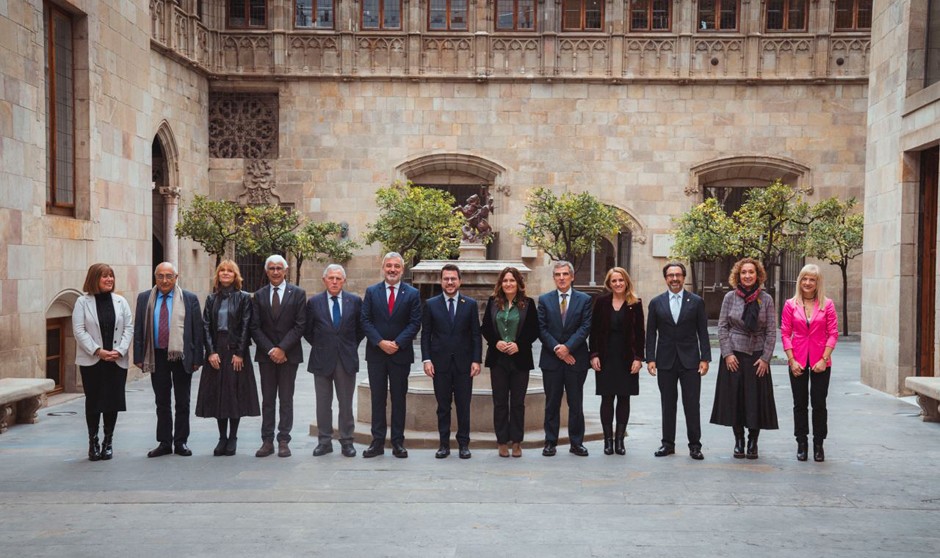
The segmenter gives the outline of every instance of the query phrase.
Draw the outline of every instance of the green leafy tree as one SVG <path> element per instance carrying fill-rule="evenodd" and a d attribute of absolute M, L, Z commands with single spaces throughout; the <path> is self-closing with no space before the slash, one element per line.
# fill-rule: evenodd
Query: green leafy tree
<path fill-rule="evenodd" d="M 679 217 L 672 219 L 675 227 L 673 231 L 675 241 L 671 250 L 671 257 L 675 259 L 681 259 L 693 262 L 703 262 L 719 260 L 729 255 L 729 244 L 728 240 L 736 231 L 736 225 L 725 212 L 716 198 L 709 198 Z"/>
<path fill-rule="evenodd" d="M 416 186 L 410 182 L 404 183 L 396 182 L 386 188 L 379 189 L 376 194 L 376 200 L 379 210 L 379 219 L 370 225 L 364 241 L 368 244 L 380 243 L 385 251 L 394 251 L 400 253 L 406 261 L 414 263 L 426 259 L 447 259 L 457 254 L 462 234 L 463 218 L 453 213 L 454 199 L 452 195 L 441 190 Z"/>
<path fill-rule="evenodd" d="M 296 241 L 295 231 L 300 224 L 300 216 L 296 213 L 288 210 L 278 205 L 255 205 L 245 207 L 243 211 L 241 234 L 238 240 L 238 246 L 241 252 L 264 257 L 274 254 L 286 255 L 292 250 Z"/>
<path fill-rule="evenodd" d="M 241 210 L 236 204 L 225 201 L 212 200 L 204 196 L 196 195 L 187 208 L 181 210 L 178 223 L 175 228 L 175 234 L 180 238 L 188 238 L 201 245 L 208 254 L 214 255 L 218 266 L 229 245 L 237 240 L 240 235 L 238 220 Z"/>
<path fill-rule="evenodd" d="M 296 232 L 291 251 L 296 261 L 296 277 L 295 282 L 299 283 L 301 270 L 303 263 L 312 258 L 319 262 L 325 262 L 345 264 L 352 258 L 354 250 L 361 248 L 358 244 L 352 241 L 343 240 L 341 236 L 342 228 L 340 224 L 333 222 L 322 222 L 308 221 Z"/>
<path fill-rule="evenodd" d="M 575 194 L 570 192 L 557 196 L 547 188 L 539 187 L 529 192 L 527 204 L 520 234 L 525 244 L 533 248 L 541 249 L 553 259 L 574 262 L 578 257 L 588 253 L 602 238 L 614 236 L 622 226 L 615 209 L 602 203 L 590 193 Z"/>
<path fill-rule="evenodd" d="M 842 279 L 842 310 L 843 334 L 847 335 L 849 331 L 847 315 L 848 281 L 847 270 L 850 260 L 862 254 L 864 217 L 855 211 L 858 202 L 854 197 L 844 202 L 833 197 L 818 202 L 805 213 L 808 217 L 803 238 L 803 250 L 805 254 L 825 261 L 840 268 Z"/>
<path fill-rule="evenodd" d="M 742 206 L 731 215 L 734 226 L 729 242 L 732 255 L 740 257 L 748 256 L 761 260 L 767 270 L 779 264 L 784 252 L 798 249 L 798 227 L 797 218 L 806 212 L 806 203 L 802 200 L 803 189 L 793 188 L 783 183 L 778 179 L 766 187 L 750 189 Z"/>

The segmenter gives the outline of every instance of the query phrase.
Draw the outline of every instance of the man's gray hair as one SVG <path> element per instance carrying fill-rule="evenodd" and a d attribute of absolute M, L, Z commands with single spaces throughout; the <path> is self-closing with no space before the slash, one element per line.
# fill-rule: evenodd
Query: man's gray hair
<path fill-rule="evenodd" d="M 345 270 L 342 265 L 336 264 L 329 264 L 323 271 L 322 277 L 325 278 L 330 272 L 335 271 L 339 271 L 342 275 L 343 279 L 346 279 L 346 274 Z"/>
<path fill-rule="evenodd" d="M 169 266 L 171 269 L 174 275 L 178 275 L 179 274 L 177 268 L 172 262 L 166 261 L 157 265 L 154 269 L 154 274 L 156 274 L 156 269 L 162 266 Z"/>
<path fill-rule="evenodd" d="M 270 263 L 274 263 L 282 265 L 286 269 L 288 268 L 288 264 L 284 257 L 277 254 L 275 254 L 268 257 L 265 262 L 264 268 L 266 271 Z"/>
<path fill-rule="evenodd" d="M 384 255 L 382 262 L 384 267 L 385 262 L 389 260 L 394 258 L 399 260 L 404 267 L 404 259 L 399 253 L 395 252 L 389 252 Z"/>
<path fill-rule="evenodd" d="M 570 262 L 563 260 L 559 260 L 554 262 L 552 270 L 553 274 L 556 269 L 563 267 L 568 267 L 569 271 L 572 276 L 574 275 L 574 270 L 573 266 Z"/>

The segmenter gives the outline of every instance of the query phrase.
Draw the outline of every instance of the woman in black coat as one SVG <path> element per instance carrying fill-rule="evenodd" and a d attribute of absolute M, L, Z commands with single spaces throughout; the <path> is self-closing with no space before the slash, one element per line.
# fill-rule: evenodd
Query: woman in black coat
<path fill-rule="evenodd" d="M 611 455 L 615 452 L 619 455 L 625 455 L 624 438 L 630 411 L 630 396 L 639 394 L 639 373 L 644 359 L 645 343 L 644 320 L 642 302 L 635 294 L 631 278 L 624 268 L 614 267 L 606 274 L 605 285 L 608 292 L 596 298 L 593 309 L 590 340 L 591 364 L 596 373 L 596 394 L 601 396 L 600 414 L 604 435 L 604 454 Z M 616 414 L 616 434 L 614 434 L 613 420 Z"/>
<path fill-rule="evenodd" d="M 494 406 L 494 425 L 500 457 L 510 457 L 509 443 L 513 457 L 522 457 L 521 446 L 525 430 L 525 398 L 530 372 L 533 367 L 532 345 L 538 337 L 537 308 L 532 298 L 526 296 L 524 279 L 518 269 L 506 266 L 500 273 L 492 295 L 488 299 L 482 322 L 481 331 L 488 344 L 485 365 L 490 368 Z"/>
<path fill-rule="evenodd" d="M 213 452 L 214 456 L 235 455 L 237 447 L 237 431 L 241 416 L 260 416 L 260 410 L 255 379 L 249 352 L 250 340 L 249 326 L 252 313 L 251 294 L 241 291 L 242 279 L 237 263 L 224 259 L 217 268 L 214 283 L 214 292 L 208 296 L 204 307 L 205 349 L 207 367 L 203 367 L 200 380 L 195 415 L 201 417 L 217 418 L 220 438 Z"/>

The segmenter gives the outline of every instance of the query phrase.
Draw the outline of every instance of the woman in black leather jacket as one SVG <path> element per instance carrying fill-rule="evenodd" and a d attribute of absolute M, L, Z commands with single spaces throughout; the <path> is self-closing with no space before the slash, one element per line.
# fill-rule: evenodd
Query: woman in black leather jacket
<path fill-rule="evenodd" d="M 251 294 L 241 291 L 242 279 L 237 263 L 224 259 L 217 268 L 213 288 L 214 292 L 207 297 L 204 307 L 204 316 L 206 365 L 202 369 L 195 412 L 196 416 L 217 418 L 220 438 L 213 452 L 214 456 L 235 455 L 237 444 L 237 430 L 241 416 L 260 416 L 260 410 L 255 379 L 249 352 L 250 340 L 249 326 L 252 312 Z"/>

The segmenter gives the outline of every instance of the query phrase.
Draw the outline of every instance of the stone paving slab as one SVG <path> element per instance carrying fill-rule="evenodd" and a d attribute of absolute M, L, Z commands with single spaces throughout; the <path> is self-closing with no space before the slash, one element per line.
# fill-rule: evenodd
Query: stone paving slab
<path fill-rule="evenodd" d="M 217 434 L 214 420 L 192 418 L 191 457 L 145 458 L 154 444 L 155 417 L 149 381 L 128 384 L 128 410 L 118 418 L 114 461 L 91 463 L 86 458 L 82 398 L 41 410 L 39 424 L 14 426 L 0 438 L 0 556 L 406 556 L 410 557 L 731 556 L 935 556 L 940 544 L 940 424 L 922 423 L 913 404 L 871 390 L 858 382 L 858 343 L 844 342 L 837 347 L 830 396 L 830 433 L 825 464 L 796 462 L 786 367 L 772 367 L 781 430 L 762 432 L 759 461 L 731 459 L 731 429 L 708 424 L 717 363 L 704 381 L 702 403 L 705 462 L 692 461 L 684 451 L 666 458 L 652 457 L 660 439 L 659 400 L 654 378 L 642 371 L 641 395 L 634 398 L 626 457 L 603 456 L 600 442 L 589 442 L 590 457 L 580 458 L 563 451 L 549 459 L 528 448 L 521 459 L 498 458 L 494 449 L 475 448 L 471 460 L 434 459 L 432 450 L 410 449 L 410 457 L 343 458 L 338 451 L 318 459 L 309 455 L 316 443 L 303 426 L 314 418 L 313 379 L 305 372 L 298 375 L 293 457 L 256 459 L 261 419 L 243 419 L 239 434 L 239 451 L 235 457 L 212 457 Z M 596 415 L 598 398 L 588 394 L 585 407 Z"/>

